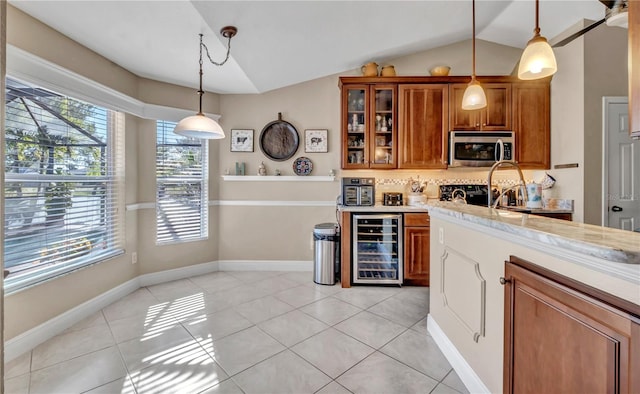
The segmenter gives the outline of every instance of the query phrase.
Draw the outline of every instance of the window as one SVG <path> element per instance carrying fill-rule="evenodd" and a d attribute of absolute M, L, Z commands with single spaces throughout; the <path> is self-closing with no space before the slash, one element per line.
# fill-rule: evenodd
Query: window
<path fill-rule="evenodd" d="M 156 167 L 156 177 L 157 183 L 156 204 L 157 244 L 207 239 L 208 235 L 207 219 L 208 215 L 207 141 L 186 138 L 173 133 L 176 123 L 157 121 Z"/>
<path fill-rule="evenodd" d="M 4 257 L 5 267 L 10 273 L 5 282 L 5 290 L 9 292 L 23 288 L 122 252 L 122 214 L 123 210 L 122 191 L 123 148 L 122 133 L 124 119 L 123 114 L 8 78 L 6 82 L 5 167 L 5 188 Z"/>

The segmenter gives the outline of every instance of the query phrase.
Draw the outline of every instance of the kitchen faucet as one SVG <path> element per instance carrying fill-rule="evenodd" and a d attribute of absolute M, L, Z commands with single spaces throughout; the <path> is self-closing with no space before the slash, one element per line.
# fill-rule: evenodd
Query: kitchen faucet
<path fill-rule="evenodd" d="M 519 177 L 519 181 L 523 188 L 523 204 L 527 205 L 526 204 L 528 200 L 528 194 L 526 189 L 526 185 L 522 171 L 518 164 L 512 161 L 505 161 L 501 160 L 494 163 L 490 169 L 488 175 L 487 179 L 488 191 L 488 207 L 491 208 L 492 206 L 492 175 L 495 170 L 503 165 L 509 165 L 513 167 L 517 170 Z M 497 200 L 499 201 L 499 197 Z"/>

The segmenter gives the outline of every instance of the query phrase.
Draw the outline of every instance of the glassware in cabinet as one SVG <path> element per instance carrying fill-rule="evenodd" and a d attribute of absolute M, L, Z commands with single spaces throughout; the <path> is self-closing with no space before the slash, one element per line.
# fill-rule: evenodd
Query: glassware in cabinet
<path fill-rule="evenodd" d="M 395 88 L 384 86 L 374 86 L 374 113 L 375 119 L 372 123 L 374 124 L 374 131 L 372 140 L 374 145 L 372 149 L 373 154 L 372 161 L 372 166 L 379 167 L 388 167 L 393 168 L 396 164 L 395 143 L 396 130 L 395 115 Z"/>
<path fill-rule="evenodd" d="M 368 104 L 368 86 L 349 87 L 345 90 L 346 110 L 346 114 L 343 120 L 343 130 L 346 130 L 346 137 L 343 141 L 346 146 L 344 147 L 345 157 L 343 157 L 343 167 L 356 168 L 367 168 L 368 144 L 368 130 L 367 126 L 368 120 L 367 114 Z"/>
<path fill-rule="evenodd" d="M 396 168 L 396 130 L 397 124 L 395 120 L 396 106 L 396 87 L 392 85 L 365 84 L 359 85 L 342 85 L 342 116 L 343 146 L 342 169 L 388 168 Z"/>

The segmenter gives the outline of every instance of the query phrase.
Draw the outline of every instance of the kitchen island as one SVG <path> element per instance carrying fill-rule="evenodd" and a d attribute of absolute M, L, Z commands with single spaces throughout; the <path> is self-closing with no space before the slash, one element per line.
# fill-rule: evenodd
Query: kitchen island
<path fill-rule="evenodd" d="M 589 327 L 588 334 L 614 330 L 602 342 L 602 349 L 611 349 L 611 361 L 602 356 L 585 360 L 586 354 L 565 349 L 563 354 L 547 348 L 539 356 L 561 361 L 566 359 L 579 366 L 576 360 L 592 365 L 614 361 L 613 371 L 600 370 L 622 393 L 640 384 L 630 371 L 640 369 L 640 233 L 635 233 L 509 211 L 460 204 L 433 202 L 425 206 L 431 217 L 431 285 L 428 325 L 429 331 L 471 392 L 510 392 L 515 370 L 518 384 L 523 382 L 530 371 L 544 370 L 545 365 L 541 358 L 519 363 L 514 370 L 513 355 L 520 356 L 519 346 L 523 343 L 534 343 L 529 351 L 537 350 L 537 339 L 527 338 L 522 343 L 512 337 L 518 322 L 509 320 L 514 316 L 521 318 L 522 295 L 531 296 L 528 322 L 531 326 L 548 305 L 554 317 L 545 324 L 581 321 L 578 327 Z M 505 275 L 505 261 L 529 261 L 538 271 L 557 276 L 563 285 L 563 292 L 557 291 L 548 295 L 542 290 L 531 286 L 522 292 L 521 276 Z M 574 341 L 574 333 L 561 332 L 568 326 L 560 324 L 554 329 L 543 326 L 538 334 L 542 343 L 547 338 L 563 338 L 557 342 L 562 344 Z M 564 318 L 582 307 L 573 301 L 579 298 L 592 308 L 598 307 L 594 317 L 581 312 L 570 319 Z M 598 320 L 605 314 L 601 310 L 611 314 L 607 319 L 621 321 L 617 326 Z M 573 284 L 587 291 L 589 298 L 565 283 Z M 541 283 L 548 287 L 557 283 L 544 277 Z M 587 344 L 599 343 L 586 335 Z M 547 378 L 537 375 L 537 382 L 542 382 Z M 555 304 L 567 300 L 568 305 Z"/>

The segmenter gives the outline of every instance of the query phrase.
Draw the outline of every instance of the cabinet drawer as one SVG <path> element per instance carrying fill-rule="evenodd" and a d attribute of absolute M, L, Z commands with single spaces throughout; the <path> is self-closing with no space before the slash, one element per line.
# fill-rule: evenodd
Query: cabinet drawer
<path fill-rule="evenodd" d="M 430 226 L 430 218 L 428 213 L 404 213 L 404 227 L 419 226 Z"/>

